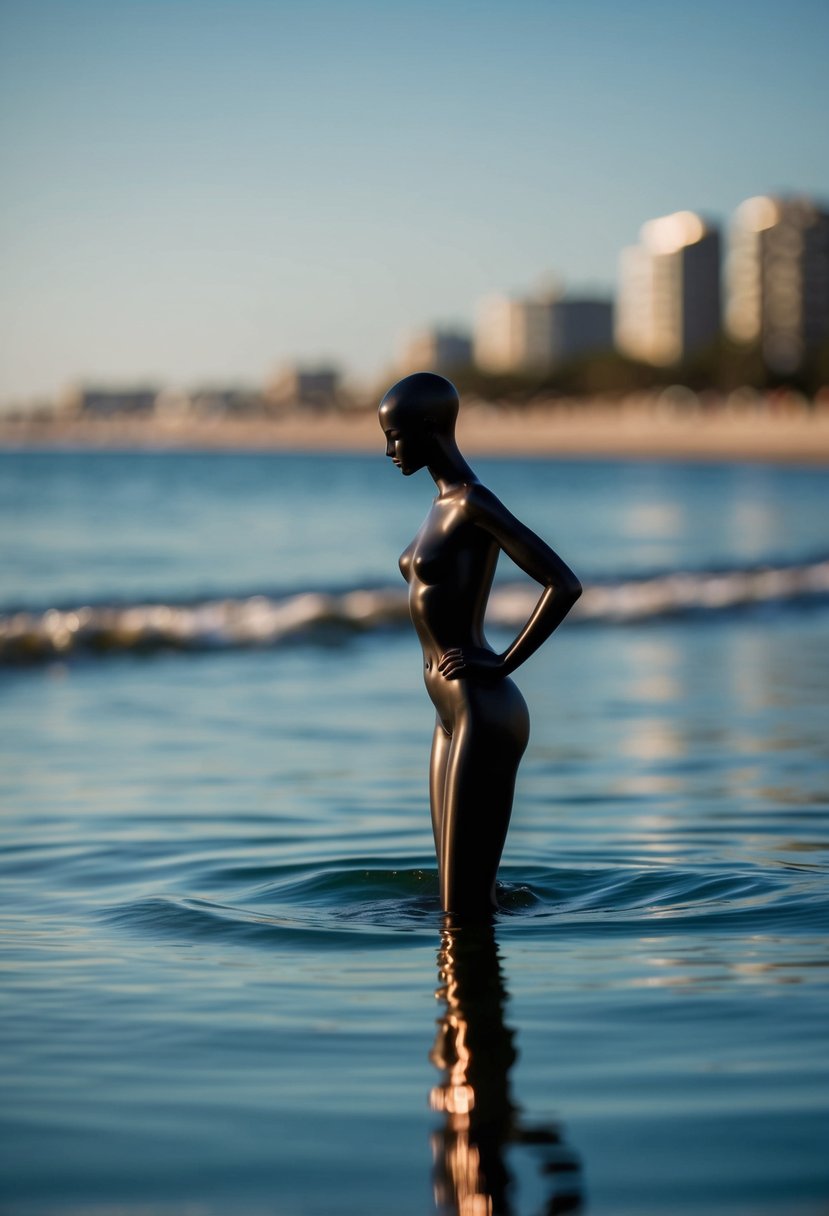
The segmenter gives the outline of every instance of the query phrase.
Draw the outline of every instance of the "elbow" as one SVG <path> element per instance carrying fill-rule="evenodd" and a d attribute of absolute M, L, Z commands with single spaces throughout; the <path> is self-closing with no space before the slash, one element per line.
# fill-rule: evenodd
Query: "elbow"
<path fill-rule="evenodd" d="M 568 603 L 568 610 L 575 604 L 580 597 L 583 589 L 580 581 L 575 575 L 571 574 L 559 588 L 559 596 Z"/>

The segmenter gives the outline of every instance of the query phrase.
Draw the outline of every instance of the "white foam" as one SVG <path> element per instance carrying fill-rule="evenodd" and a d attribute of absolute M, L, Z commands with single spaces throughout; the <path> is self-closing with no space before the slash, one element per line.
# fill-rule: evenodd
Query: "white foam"
<path fill-rule="evenodd" d="M 359 588 L 338 594 L 310 591 L 278 598 L 261 595 L 239 598 L 210 599 L 188 605 L 154 602 L 0 614 L 0 661 L 50 658 L 76 650 L 99 652 L 166 648 L 195 649 L 273 646 L 295 638 L 339 630 L 344 633 L 392 627 L 408 621 L 406 590 L 402 588 Z M 708 614 L 774 604 L 782 606 L 829 596 L 829 560 L 798 565 L 714 572 L 674 572 L 650 578 L 589 585 L 573 611 L 573 621 L 615 623 L 691 613 Z M 539 592 L 534 584 L 500 586 L 492 594 L 487 618 L 489 625 L 519 629 L 535 607 Z"/>

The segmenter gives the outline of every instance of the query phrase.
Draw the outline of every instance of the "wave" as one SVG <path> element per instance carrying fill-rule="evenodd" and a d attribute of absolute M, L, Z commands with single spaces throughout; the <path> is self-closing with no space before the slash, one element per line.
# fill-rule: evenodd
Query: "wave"
<path fill-rule="evenodd" d="M 405 588 L 357 588 L 338 592 L 308 591 L 292 594 L 213 598 L 188 603 L 156 602 L 118 603 L 0 613 L 0 663 L 37 662 L 76 653 L 97 654 L 172 649 L 184 651 L 278 646 L 294 640 L 329 641 L 334 637 L 399 627 L 409 622 Z M 691 615 L 712 617 L 720 613 L 829 603 L 829 558 L 804 563 L 710 571 L 671 572 L 633 579 L 599 582 L 588 585 L 572 616 L 573 621 L 612 624 Z M 521 628 L 539 598 L 536 584 L 497 586 L 490 599 L 486 622 L 493 627 Z"/>

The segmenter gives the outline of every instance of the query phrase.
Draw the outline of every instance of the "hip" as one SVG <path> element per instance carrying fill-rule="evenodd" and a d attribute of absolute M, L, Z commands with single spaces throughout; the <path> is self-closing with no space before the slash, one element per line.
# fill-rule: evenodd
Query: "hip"
<path fill-rule="evenodd" d="M 527 736 L 529 732 L 529 715 L 526 703 L 519 689 L 512 679 L 507 677 L 484 681 L 479 679 L 465 678 L 445 679 L 434 666 L 423 673 L 427 692 L 445 729 L 451 734 L 464 722 L 473 722 L 481 728 L 498 733 L 506 732 L 516 737 Z"/>

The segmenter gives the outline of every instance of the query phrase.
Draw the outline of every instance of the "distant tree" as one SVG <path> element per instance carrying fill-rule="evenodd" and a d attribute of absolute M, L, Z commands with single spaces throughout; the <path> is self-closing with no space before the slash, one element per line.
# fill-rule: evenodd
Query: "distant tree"
<path fill-rule="evenodd" d="M 544 374 L 491 374 L 474 367 L 459 369 L 454 378 L 460 392 L 495 402 L 505 402 L 521 409 L 539 400 L 550 401 L 560 397 L 585 400 L 598 395 L 620 395 L 681 385 L 697 393 L 714 392 L 726 394 L 743 387 L 764 391 L 788 387 L 812 397 L 822 385 L 829 385 L 829 341 L 810 355 L 798 372 L 785 375 L 775 373 L 765 364 L 759 344 L 741 346 L 724 337 L 681 363 L 660 367 L 630 359 L 617 352 L 607 352 L 571 360 Z"/>

